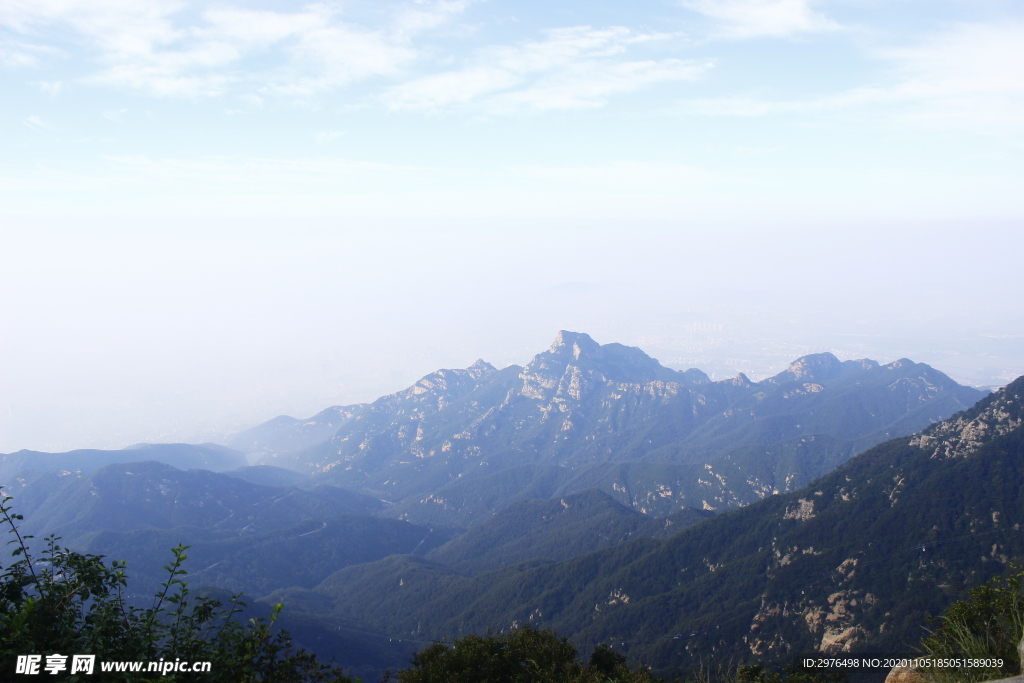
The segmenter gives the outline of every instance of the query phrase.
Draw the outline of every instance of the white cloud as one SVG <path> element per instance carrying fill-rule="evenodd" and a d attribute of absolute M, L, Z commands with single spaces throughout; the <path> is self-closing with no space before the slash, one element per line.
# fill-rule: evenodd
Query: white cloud
<path fill-rule="evenodd" d="M 102 115 L 105 119 L 118 124 L 124 124 L 124 114 L 128 113 L 126 108 L 121 108 L 122 109 L 104 111 Z"/>
<path fill-rule="evenodd" d="M 442 0 L 434 3 L 422 2 L 417 2 L 412 6 L 405 5 L 401 6 L 395 17 L 393 33 L 398 37 L 406 39 L 424 31 L 442 26 L 464 11 L 471 3 L 466 0 Z"/>
<path fill-rule="evenodd" d="M 61 81 L 57 80 L 58 81 L 42 81 L 35 83 L 40 90 L 51 97 L 56 97 L 61 92 L 63 85 Z"/>
<path fill-rule="evenodd" d="M 18 64 L 38 63 L 47 47 L 43 37 L 72 34 L 95 68 L 81 80 L 87 84 L 138 90 L 160 97 L 205 97 L 231 93 L 240 96 L 286 95 L 306 98 L 367 80 L 385 78 L 401 84 L 387 90 L 381 99 L 392 109 L 433 109 L 469 103 L 494 111 L 601 106 L 613 95 L 661 82 L 693 79 L 710 65 L 669 58 L 643 59 L 629 55 L 644 44 L 676 37 L 666 34 L 635 32 L 623 27 L 606 28 L 576 27 L 548 30 L 542 39 L 511 45 L 496 45 L 477 52 L 458 69 L 413 72 L 425 54 L 435 54 L 419 44 L 422 35 L 450 25 L 471 4 L 471 0 L 397 2 L 383 8 L 376 26 L 356 22 L 335 5 L 312 3 L 294 11 L 259 10 L 227 5 L 203 8 L 175 0 L 11 0 L 0 12 L 0 25 L 21 36 L 29 46 L 3 58 Z"/>
<path fill-rule="evenodd" d="M 742 97 L 689 100 L 682 105 L 685 112 L 706 115 L 745 116 L 853 110 L 858 109 L 874 111 L 873 115 L 901 125 L 964 129 L 986 134 L 1024 133 L 1024 24 L 1007 22 L 998 24 L 962 24 L 924 39 L 916 45 L 880 50 L 874 55 L 887 64 L 886 84 L 854 88 L 828 96 L 801 100 L 773 101 Z"/>
<path fill-rule="evenodd" d="M 418 32 L 439 26 L 461 12 L 467 2 L 400 3 L 380 29 L 342 21 L 337 11 L 324 4 L 312 4 L 293 12 L 254 10 L 225 6 L 198 11 L 176 0 L 8 0 L 0 11 L 0 24 L 25 40 L 8 44 L 0 54 L 0 60 L 11 66 L 37 66 L 41 54 L 54 51 L 41 37 L 68 29 L 97 61 L 100 68 L 85 79 L 87 83 L 144 90 L 159 96 L 207 96 L 220 94 L 241 83 L 253 90 L 267 85 L 273 91 L 311 93 L 379 75 L 395 75 L 419 54 L 409 41 Z M 263 53 L 275 51 L 269 58 Z"/>
<path fill-rule="evenodd" d="M 291 72 L 285 78 L 274 83 L 271 89 L 276 92 L 286 93 L 309 94 L 376 76 L 396 76 L 402 67 L 412 62 L 417 54 L 413 47 L 392 42 L 386 34 L 348 25 L 334 25 L 305 32 L 290 51 L 300 69 L 297 79 Z"/>
<path fill-rule="evenodd" d="M 584 190 L 606 193 L 610 192 L 621 193 L 654 194 L 658 193 L 695 195 L 705 193 L 718 186 L 752 186 L 751 182 L 740 177 L 685 164 L 664 162 L 619 161 L 611 163 L 575 166 L 550 166 L 528 165 L 511 167 L 507 170 L 513 175 L 538 181 L 545 186 L 556 187 L 569 192 Z"/>
<path fill-rule="evenodd" d="M 394 87 L 385 94 L 384 100 L 391 109 L 438 109 L 454 105 L 475 104 L 492 111 L 516 109 L 551 109 L 601 106 L 613 94 L 635 90 L 657 82 L 694 79 L 711 65 L 675 59 L 647 60 L 629 60 L 624 57 L 632 46 L 669 37 L 664 34 L 638 34 L 622 27 L 599 29 L 583 26 L 548 31 L 546 39 L 513 46 L 496 46 L 480 51 L 466 67 L 418 78 Z"/>
<path fill-rule="evenodd" d="M 237 178 L 262 178 L 275 182 L 284 182 L 289 185 L 302 185 L 313 179 L 321 179 L 329 183 L 340 177 L 347 176 L 361 177 L 371 173 L 386 175 L 405 172 L 418 173 L 437 170 L 424 167 L 348 160 L 335 158 L 327 159 L 310 159 L 298 158 L 286 159 L 214 156 L 197 159 L 167 158 L 154 158 L 142 155 L 124 155 L 105 158 L 114 168 L 131 176 L 148 178 L 160 181 L 176 179 L 181 180 L 199 179 L 205 182 L 217 180 L 220 185 L 233 185 L 244 188 L 247 181 L 237 182 Z"/>
<path fill-rule="evenodd" d="M 317 142 L 322 144 L 330 142 L 344 135 L 344 131 L 330 130 L 328 131 L 323 131 L 319 132 L 314 136 Z"/>
<path fill-rule="evenodd" d="M 239 99 L 251 107 L 261 108 L 264 103 L 263 98 L 256 95 L 250 94 L 243 94 Z"/>
<path fill-rule="evenodd" d="M 580 64 L 543 79 L 532 87 L 498 96 L 493 103 L 494 108 L 511 108 L 556 109 L 601 106 L 611 95 L 638 90 L 646 86 L 665 81 L 692 80 L 709 68 L 711 64 L 699 64 L 676 59 L 668 59 L 659 61 L 631 61 L 608 65 L 593 63 Z"/>
<path fill-rule="evenodd" d="M 32 129 L 38 131 L 46 131 L 53 130 L 52 126 L 46 123 L 36 115 L 31 115 L 23 119 L 22 118 L 22 123 Z"/>
<path fill-rule="evenodd" d="M 236 58 L 237 52 L 227 45 L 194 38 L 189 29 L 176 27 L 173 19 L 185 6 L 172 0 L 153 0 L 145 2 L 129 0 L 11 0 L 0 15 L 0 25 L 21 33 L 27 39 L 34 39 L 37 47 L 46 48 L 38 36 L 46 36 L 48 29 L 69 30 L 98 60 L 101 69 L 85 80 L 93 83 L 146 89 L 155 94 L 195 95 L 219 92 L 223 77 L 203 72 L 224 66 Z"/>
<path fill-rule="evenodd" d="M 205 11 L 202 15 L 207 25 L 197 31 L 202 35 L 212 41 L 228 41 L 239 46 L 255 48 L 266 48 L 289 38 L 322 28 L 331 23 L 331 13 L 322 5 L 312 5 L 302 12 L 288 13 L 222 7 Z"/>
<path fill-rule="evenodd" d="M 966 126 L 981 129 L 989 125 L 1020 127 L 1024 120 L 1024 23 L 1004 22 L 997 24 L 964 24 L 932 37 L 916 46 L 885 51 L 881 56 L 893 62 L 902 81 L 893 87 L 882 91 L 881 95 L 913 105 L 904 115 L 916 122 L 942 126 Z"/>
<path fill-rule="evenodd" d="M 793 34 L 832 30 L 839 28 L 837 24 L 811 9 L 811 0 L 682 0 L 685 7 L 718 20 L 724 24 L 723 37 L 742 38 L 761 36 L 788 36 Z"/>
<path fill-rule="evenodd" d="M 7 40 L 6 44 L 0 44 L 0 65 L 10 68 L 31 68 L 39 66 L 43 59 L 62 56 L 63 52 L 56 48 L 24 41 Z M 0 18 L 0 26 L 4 25 Z"/>

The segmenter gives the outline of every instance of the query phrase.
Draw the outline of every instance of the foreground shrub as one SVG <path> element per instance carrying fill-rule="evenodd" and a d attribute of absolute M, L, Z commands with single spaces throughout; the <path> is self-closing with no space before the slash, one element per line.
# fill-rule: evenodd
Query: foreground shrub
<path fill-rule="evenodd" d="M 576 649 L 566 640 L 547 630 L 526 626 L 501 634 L 491 634 L 485 637 L 472 635 L 457 639 L 450 643 L 438 642 L 414 655 L 412 667 L 399 672 L 397 677 L 401 683 L 646 683 L 652 680 L 648 672 L 641 667 L 631 671 L 626 664 L 626 657 L 603 644 L 596 649 L 585 667 L 578 661 Z"/>
<path fill-rule="evenodd" d="M 1002 659 L 1003 666 L 976 666 L 957 668 L 946 667 L 930 669 L 928 673 L 936 681 L 982 681 L 1013 676 L 1021 673 L 1021 662 L 1018 647 L 1024 632 L 1024 573 L 1014 566 L 1014 572 L 1006 577 L 996 577 L 986 583 L 971 590 L 969 599 L 953 603 L 939 619 L 941 626 L 921 643 L 930 658 L 969 659 L 979 663 Z"/>

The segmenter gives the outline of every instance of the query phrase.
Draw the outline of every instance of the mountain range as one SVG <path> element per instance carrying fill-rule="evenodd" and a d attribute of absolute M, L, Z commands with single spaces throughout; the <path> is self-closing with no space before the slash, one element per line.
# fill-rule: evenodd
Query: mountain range
<path fill-rule="evenodd" d="M 1011 443 L 1020 425 L 1018 383 L 989 398 L 922 363 L 840 360 L 828 353 L 805 355 L 776 376 L 755 383 L 742 375 L 715 383 L 699 370 L 672 371 L 634 347 L 597 343 L 583 333 L 561 332 L 550 348 L 525 365 L 497 369 L 481 360 L 465 369 L 439 370 L 404 390 L 367 404 L 332 407 L 307 420 L 282 416 L 231 437 L 225 444 L 136 446 L 125 450 L 0 454 L 0 481 L 31 534 L 57 533 L 74 549 L 128 560 L 132 590 L 143 598 L 159 585 L 171 545 L 189 544 L 189 581 L 211 595 L 242 590 L 258 608 L 286 602 L 282 622 L 302 644 L 368 678 L 399 665 L 430 640 L 530 623 L 555 628 L 585 650 L 603 641 L 664 672 L 686 672 L 706 652 L 771 661 L 799 652 L 909 646 L 919 637 L 922 620 L 1020 555 L 1010 533 L 1016 490 L 992 477 L 1015 477 L 1013 458 L 989 455 Z M 936 545 L 936 563 L 912 567 L 920 548 Z"/>
<path fill-rule="evenodd" d="M 774 377 L 755 383 L 742 376 L 715 383 L 696 368 L 681 372 L 664 367 L 639 349 L 616 344 L 599 345 L 586 334 L 562 331 L 549 349 L 523 367 L 513 365 L 499 371 L 482 360 L 463 370 L 438 370 L 405 390 L 350 410 L 334 436 L 313 447 L 263 456 L 261 462 L 314 475 L 318 480 L 368 492 L 395 504 L 392 514 L 415 522 L 466 526 L 515 501 L 533 497 L 550 498 L 596 487 L 643 513 L 661 515 L 686 507 L 719 510 L 737 508 L 775 493 L 793 490 L 831 470 L 857 452 L 896 436 L 910 434 L 975 403 L 985 393 L 959 384 L 929 366 L 903 359 L 884 365 L 869 360 L 841 361 L 829 352 L 805 356 Z"/>

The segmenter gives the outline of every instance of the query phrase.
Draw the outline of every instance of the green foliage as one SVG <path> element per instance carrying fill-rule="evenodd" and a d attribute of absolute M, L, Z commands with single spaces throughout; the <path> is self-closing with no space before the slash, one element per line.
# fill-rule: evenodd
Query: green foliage
<path fill-rule="evenodd" d="M 210 661 L 211 672 L 198 674 L 110 674 L 108 680 L 208 681 L 306 683 L 321 682 L 352 683 L 339 669 L 320 664 L 311 653 L 294 649 L 286 632 L 272 630 L 282 606 L 278 603 L 268 620 L 252 619 L 242 625 L 237 618 L 243 605 L 237 596 L 226 606 L 213 599 L 192 596 L 183 577 L 187 546 L 173 547 L 174 560 L 164 567 L 168 574 L 151 607 L 144 609 L 129 604 L 124 595 L 128 585 L 123 561 L 105 565 L 102 557 L 68 551 L 58 545 L 56 536 L 46 538 L 46 549 L 34 558 L 17 526 L 22 517 L 14 513 L 0 488 L 0 519 L 7 525 L 13 547 L 11 563 L 0 571 L 0 671 L 6 676 L 14 672 L 18 654 L 96 654 L 98 675 L 102 661 Z"/>
<path fill-rule="evenodd" d="M 736 666 L 730 662 L 719 661 L 717 665 L 703 664 L 687 681 L 695 683 L 845 683 L 847 679 L 846 672 L 838 670 L 810 670 L 801 668 L 794 664 L 786 667 L 780 671 L 774 671 L 761 665 L 742 665 Z"/>
<path fill-rule="evenodd" d="M 630 670 L 626 664 L 626 658 L 606 645 L 599 646 L 591 656 L 589 664 L 585 667 L 576 659 L 577 652 L 569 642 L 550 631 L 527 626 L 502 634 L 490 634 L 485 637 L 473 635 L 463 637 L 451 643 L 437 642 L 415 655 L 412 667 L 398 672 L 399 683 L 454 683 L 458 682 L 491 683 L 645 683 L 653 680 L 644 668 Z"/>
<path fill-rule="evenodd" d="M 954 602 L 941 618 L 941 625 L 936 631 L 922 641 L 922 645 L 931 657 L 983 660 L 1001 659 L 1004 666 L 949 668 L 935 668 L 929 672 L 938 681 L 980 681 L 1017 675 L 1022 668 L 1017 647 L 1024 633 L 1024 571 L 1015 571 L 1007 577 L 996 577 L 970 591 L 970 599 Z"/>
<path fill-rule="evenodd" d="M 759 665 L 739 666 L 735 678 L 735 683 L 841 683 L 846 680 L 845 672 L 832 670 L 828 671 L 818 671 L 801 669 L 795 666 L 787 667 L 781 672 L 772 672 Z"/>

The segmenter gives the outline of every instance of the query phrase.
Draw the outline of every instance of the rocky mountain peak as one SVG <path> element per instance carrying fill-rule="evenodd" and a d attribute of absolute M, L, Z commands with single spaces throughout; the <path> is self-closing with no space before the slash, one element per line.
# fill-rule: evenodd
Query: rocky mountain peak
<path fill-rule="evenodd" d="M 706 373 L 696 368 L 691 368 L 684 371 L 680 371 L 678 374 L 686 384 L 695 386 L 705 384 L 710 384 L 711 380 Z"/>
<path fill-rule="evenodd" d="M 843 361 L 842 366 L 848 372 L 860 372 L 867 371 L 879 368 L 880 364 L 876 361 L 864 358 L 866 359 L 860 359 Z"/>
<path fill-rule="evenodd" d="M 562 330 L 558 335 L 548 351 L 537 355 L 523 370 L 523 377 L 530 381 L 535 380 L 549 384 L 567 372 L 573 374 L 581 372 L 592 375 L 598 382 L 642 383 L 657 381 L 681 383 L 698 382 L 707 376 L 697 370 L 694 376 L 687 376 L 665 367 L 638 348 L 615 343 L 600 345 L 587 334 Z"/>
<path fill-rule="evenodd" d="M 560 356 L 570 355 L 573 359 L 578 360 L 585 355 L 592 354 L 600 351 L 601 346 L 587 334 L 563 330 L 558 333 L 548 352 Z"/>
<path fill-rule="evenodd" d="M 842 364 L 836 356 L 829 352 L 813 354 L 802 357 L 792 362 L 786 370 L 771 379 L 777 383 L 796 380 L 813 381 L 820 381 L 834 379 L 842 374 Z"/>
<path fill-rule="evenodd" d="M 1024 376 L 982 400 L 973 407 L 931 427 L 912 439 L 910 445 L 932 452 L 932 458 L 952 458 L 969 456 L 994 438 L 1019 430 L 1024 426 Z"/>
<path fill-rule="evenodd" d="M 740 372 L 732 379 L 723 380 L 724 383 L 742 387 L 748 387 L 753 385 L 753 383 L 744 373 Z"/>
<path fill-rule="evenodd" d="M 488 376 L 497 371 L 491 364 L 482 359 L 478 359 L 466 369 L 467 374 L 474 379 L 480 379 Z"/>

